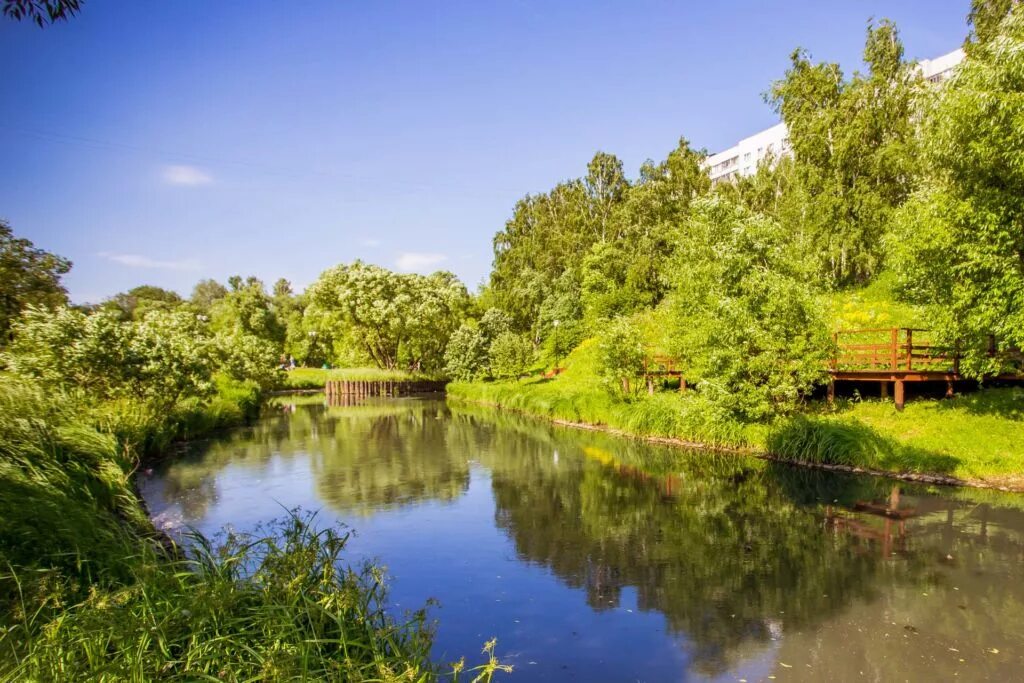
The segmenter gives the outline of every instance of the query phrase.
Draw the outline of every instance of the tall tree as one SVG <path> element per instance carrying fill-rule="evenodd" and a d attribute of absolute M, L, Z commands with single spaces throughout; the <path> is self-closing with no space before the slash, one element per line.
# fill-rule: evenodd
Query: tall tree
<path fill-rule="evenodd" d="M 882 238 L 888 229 L 892 212 L 903 203 L 914 185 L 916 164 L 913 110 L 920 76 L 906 60 L 896 27 L 888 21 L 869 26 L 863 57 L 869 71 L 845 80 L 838 64 L 813 64 L 806 52 L 796 50 L 784 79 L 774 84 L 768 97 L 786 122 L 795 158 L 794 171 L 802 204 L 791 229 L 806 236 L 809 257 L 821 259 L 821 272 L 837 285 L 862 284 L 881 270 L 883 259 Z"/>
<path fill-rule="evenodd" d="M 267 295 L 263 282 L 252 275 L 244 280 L 239 276 L 232 276 L 229 280 L 231 290 L 212 307 L 211 314 L 215 330 L 224 333 L 247 335 L 272 342 L 280 347 L 283 343 L 285 336 L 284 324 L 277 314 L 271 298 Z"/>
<path fill-rule="evenodd" d="M 1013 7 L 1020 4 L 1020 0 L 972 0 L 968 20 L 971 30 L 965 45 L 968 50 L 972 50 L 975 44 L 989 41 L 993 37 L 998 34 L 1001 21 L 1008 15 Z"/>
<path fill-rule="evenodd" d="M 0 219 L 0 347 L 9 341 L 12 323 L 28 305 L 52 307 L 67 303 L 67 293 L 61 282 L 61 277 L 69 271 L 72 265 L 69 260 L 35 247 L 29 239 L 15 237 L 9 224 Z"/>
<path fill-rule="evenodd" d="M 130 319 L 141 320 L 150 310 L 172 310 L 182 303 L 182 298 L 175 292 L 151 285 L 142 285 L 115 295 L 105 303 L 104 307 L 118 312 L 123 319 Z"/>
<path fill-rule="evenodd" d="M 225 286 L 213 279 L 205 279 L 198 282 L 194 287 L 190 298 L 190 302 L 201 311 L 208 312 L 215 303 L 226 296 L 228 291 Z"/>
<path fill-rule="evenodd" d="M 808 283 L 807 264 L 792 247 L 791 234 L 774 219 L 752 213 L 720 196 L 699 201 L 691 217 L 679 232 L 674 292 L 671 297 L 673 355 L 686 364 L 687 378 L 698 383 L 702 397 L 739 419 L 760 420 L 793 410 L 825 376 L 830 342 L 814 289 Z"/>
<path fill-rule="evenodd" d="M 977 43 L 954 77 L 947 82 L 925 114 L 922 126 L 926 183 L 900 213 L 897 231 L 891 240 L 902 289 L 916 300 L 931 304 L 932 325 L 947 345 L 959 344 L 965 354 L 962 370 L 979 376 L 1000 370 L 999 358 L 988 354 L 988 335 L 994 334 L 998 349 L 1024 348 L 1024 138 L 1020 133 L 1024 114 L 1024 6 L 1017 4 L 989 41 Z"/>
<path fill-rule="evenodd" d="M 378 367 L 391 369 L 404 365 L 414 370 L 432 371 L 440 369 L 444 363 L 443 353 L 449 339 L 458 327 L 468 304 L 468 291 L 451 273 L 441 272 L 428 276 L 395 273 L 386 269 L 357 261 L 350 265 L 341 265 L 325 271 L 309 289 L 310 307 L 305 314 L 320 316 L 323 325 L 345 333 Z"/>

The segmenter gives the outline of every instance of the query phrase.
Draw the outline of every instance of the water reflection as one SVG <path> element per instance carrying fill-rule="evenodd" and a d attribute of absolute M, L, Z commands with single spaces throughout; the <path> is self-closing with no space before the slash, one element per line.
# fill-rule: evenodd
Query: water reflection
<path fill-rule="evenodd" d="M 458 641 L 463 633 L 493 635 L 517 643 L 514 628 L 534 597 L 563 605 L 571 594 L 581 594 L 591 616 L 590 650 L 553 615 L 520 637 L 523 660 L 571 658 L 580 679 L 605 680 L 631 674 L 653 680 L 682 675 L 756 679 L 770 674 L 805 680 L 870 678 L 1000 678 L 1019 671 L 1024 620 L 1024 506 L 1019 496 L 895 486 L 891 481 L 811 472 L 729 456 L 687 453 L 593 433 L 565 430 L 483 409 L 450 408 L 440 401 L 393 400 L 329 407 L 314 398 L 308 406 L 297 404 L 171 464 L 144 488 L 154 510 L 176 508 L 186 523 L 235 523 L 242 507 L 229 504 L 248 495 L 248 505 L 278 485 L 283 504 L 327 508 L 354 525 L 387 531 L 399 542 L 381 546 L 399 584 L 415 573 L 444 604 L 480 582 L 480 596 L 509 563 L 478 540 L 496 534 L 510 540 L 519 572 L 548 571 L 558 583 L 543 594 L 521 593 L 486 610 L 471 606 L 452 625 L 443 614 L 440 636 L 455 651 L 471 651 L 479 643 Z M 475 540 L 473 562 L 439 547 L 417 545 L 426 530 L 440 526 Z M 526 666 L 515 678 L 559 680 L 565 669 Z M 632 607 L 663 618 L 661 625 L 623 621 Z M 685 653 L 683 672 L 663 656 L 665 646 Z M 486 508 L 468 507 L 473 488 L 487 495 Z M 599 665 L 590 653 L 604 649 L 611 659 Z M 241 479 L 246 491 L 219 489 Z M 444 507 L 417 513 L 425 502 Z M 632 639 L 629 649 L 620 649 L 625 633 Z M 403 560 L 407 546 L 419 554 Z"/>

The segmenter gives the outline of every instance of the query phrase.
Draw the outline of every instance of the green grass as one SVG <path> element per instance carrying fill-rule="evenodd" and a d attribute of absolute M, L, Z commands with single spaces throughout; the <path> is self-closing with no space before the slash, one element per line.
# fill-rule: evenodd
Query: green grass
<path fill-rule="evenodd" d="M 332 369 L 310 368 L 297 368 L 287 372 L 284 382 L 284 387 L 288 389 L 320 389 L 324 388 L 328 380 L 373 381 L 389 380 L 394 381 L 427 380 L 439 379 L 431 375 L 416 373 L 411 373 L 399 370 L 388 370 L 370 367 L 362 368 L 336 368 Z"/>
<path fill-rule="evenodd" d="M 963 479 L 1018 486 L 1024 485 L 1024 388 L 998 388 L 960 395 L 950 400 L 911 400 L 902 412 L 896 411 L 891 401 L 877 400 L 841 403 L 833 412 L 819 405 L 817 413 L 793 420 L 774 431 L 767 444 L 771 451 L 791 457 L 895 471 L 947 475 Z"/>
<path fill-rule="evenodd" d="M 758 431 L 731 420 L 694 393 L 659 392 L 652 396 L 640 393 L 626 400 L 617 397 L 607 389 L 596 372 L 596 345 L 592 339 L 581 344 L 561 365 L 565 368 L 561 374 L 549 379 L 538 376 L 515 381 L 456 383 L 448 384 L 448 395 L 454 398 L 496 405 L 534 415 L 572 422 L 603 426 L 640 436 L 675 438 L 722 446 L 746 446 Z"/>
<path fill-rule="evenodd" d="M 254 386 L 219 379 L 217 396 L 208 401 L 187 400 L 168 412 L 125 400 L 98 404 L 74 393 L 58 394 L 0 374 L 0 680 L 375 680 L 433 680 L 445 671 L 428 660 L 431 632 L 420 612 L 398 623 L 384 613 L 386 595 L 380 571 L 370 568 L 356 573 L 341 567 L 346 536 L 332 530 L 315 531 L 308 518 L 288 517 L 258 538 L 232 537 L 218 548 L 196 534 L 187 553 L 165 547 L 135 495 L 131 477 L 141 455 L 158 451 L 175 439 L 237 424 L 259 409 L 259 393 Z M 466 672 L 484 681 L 502 669 L 489 652 L 482 666 Z"/>
<path fill-rule="evenodd" d="M 636 436 L 668 437 L 715 446 L 734 446 L 769 452 L 793 460 L 845 465 L 895 472 L 943 475 L 971 481 L 1024 488 L 1024 388 L 989 389 L 948 400 L 911 400 L 903 412 L 896 411 L 891 401 L 840 402 L 834 409 L 822 404 L 811 404 L 804 413 L 769 424 L 741 424 L 722 414 L 692 391 L 683 396 L 673 391 L 659 391 L 653 396 L 640 395 L 624 401 L 607 391 L 597 375 L 594 343 L 585 341 L 565 362 L 565 372 L 551 379 L 535 377 L 518 381 L 453 383 L 448 386 L 449 397 L 495 405 L 542 417 L 609 427 Z"/>
<path fill-rule="evenodd" d="M 220 548 L 199 535 L 192 535 L 189 557 L 168 560 L 145 548 L 131 561 L 132 580 L 111 589 L 90 591 L 82 601 L 61 611 L 58 618 L 50 618 L 46 611 L 20 610 L 20 620 L 13 620 L 0 637 L 0 655 L 18 652 L 21 656 L 0 661 L 0 673 L 21 680 L 174 680 L 265 681 L 333 680 L 356 681 L 428 681 L 454 670 L 433 665 L 429 658 L 432 635 L 423 610 L 409 614 L 401 623 L 386 615 L 386 592 L 381 571 L 370 566 L 359 572 L 342 568 L 341 560 L 348 536 L 329 529 L 315 531 L 310 518 L 295 514 L 267 527 L 266 534 L 256 537 L 233 536 Z M 466 673 L 488 681 L 494 672 L 510 670 L 493 658 L 493 641 L 485 647 L 487 661 Z M 50 600 L 61 596 L 51 585 Z"/>
<path fill-rule="evenodd" d="M 902 327 L 927 328 L 927 321 L 923 307 L 898 302 L 895 291 L 895 277 L 890 273 L 883 273 L 867 286 L 857 289 L 849 289 L 831 293 L 825 296 L 823 301 L 828 319 L 833 330 L 850 329 Z"/>

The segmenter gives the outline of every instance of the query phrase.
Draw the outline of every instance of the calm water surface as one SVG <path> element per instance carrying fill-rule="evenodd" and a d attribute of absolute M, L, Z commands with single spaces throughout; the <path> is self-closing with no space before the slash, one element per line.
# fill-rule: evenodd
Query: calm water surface
<path fill-rule="evenodd" d="M 806 472 L 741 458 L 679 451 L 433 400 L 400 399 L 327 407 L 321 397 L 284 398 L 264 420 L 221 439 L 200 444 L 140 482 L 157 523 L 171 529 L 189 525 L 211 535 L 226 527 L 245 532 L 295 506 L 320 511 L 320 522 L 343 522 L 356 532 L 348 551 L 352 563 L 373 560 L 387 566 L 395 614 L 438 600 L 430 614 L 440 622 L 434 653 L 439 660 L 476 655 L 485 640 L 497 635 L 500 655 L 516 667 L 511 681 L 848 680 L 1021 680 L 1024 671 L 1024 496 L 893 486 L 892 481 Z"/>

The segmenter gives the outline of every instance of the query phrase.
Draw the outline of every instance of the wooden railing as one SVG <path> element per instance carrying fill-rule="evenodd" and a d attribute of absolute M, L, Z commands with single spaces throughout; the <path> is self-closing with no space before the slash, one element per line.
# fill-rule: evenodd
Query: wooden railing
<path fill-rule="evenodd" d="M 830 368 L 835 371 L 863 371 L 867 372 L 888 371 L 917 372 L 959 372 L 959 357 L 955 349 L 933 343 L 928 330 L 909 328 L 876 328 L 872 329 L 845 330 L 834 333 L 834 339 L 837 352 Z"/>

